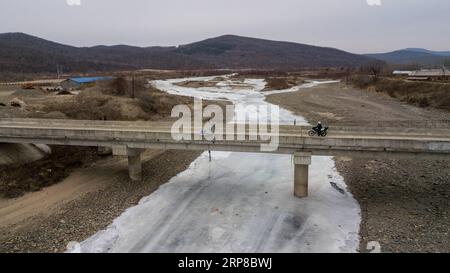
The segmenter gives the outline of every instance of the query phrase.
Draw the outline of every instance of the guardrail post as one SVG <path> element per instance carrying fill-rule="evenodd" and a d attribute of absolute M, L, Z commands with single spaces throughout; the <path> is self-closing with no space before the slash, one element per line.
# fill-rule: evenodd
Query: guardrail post
<path fill-rule="evenodd" d="M 130 179 L 133 181 L 142 181 L 142 172 L 141 153 L 144 151 L 140 149 L 127 148 L 128 163 L 129 175 Z"/>
<path fill-rule="evenodd" d="M 299 198 L 303 198 L 308 196 L 309 169 L 309 165 L 311 165 L 312 153 L 308 152 L 298 152 L 294 154 L 294 195 Z"/>

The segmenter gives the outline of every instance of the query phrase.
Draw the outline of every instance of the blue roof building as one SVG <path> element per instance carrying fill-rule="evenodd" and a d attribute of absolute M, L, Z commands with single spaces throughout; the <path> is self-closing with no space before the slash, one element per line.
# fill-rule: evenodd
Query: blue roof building
<path fill-rule="evenodd" d="M 73 77 L 75 78 L 70 78 L 62 82 L 61 85 L 65 90 L 70 90 L 78 88 L 82 86 L 83 85 L 94 83 L 100 81 L 110 80 L 114 78 L 111 77 Z"/>
<path fill-rule="evenodd" d="M 79 77 L 75 78 L 70 78 L 68 79 L 76 83 L 81 84 L 87 84 L 97 82 L 97 81 L 110 80 L 113 78 L 111 77 Z"/>

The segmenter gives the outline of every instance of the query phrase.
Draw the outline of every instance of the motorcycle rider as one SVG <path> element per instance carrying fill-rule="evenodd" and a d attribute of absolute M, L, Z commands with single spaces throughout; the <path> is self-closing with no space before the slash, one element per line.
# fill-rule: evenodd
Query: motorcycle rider
<path fill-rule="evenodd" d="M 320 135 L 321 131 L 322 133 L 323 127 L 321 121 L 319 121 L 316 127 L 316 129 L 319 135 Z"/>

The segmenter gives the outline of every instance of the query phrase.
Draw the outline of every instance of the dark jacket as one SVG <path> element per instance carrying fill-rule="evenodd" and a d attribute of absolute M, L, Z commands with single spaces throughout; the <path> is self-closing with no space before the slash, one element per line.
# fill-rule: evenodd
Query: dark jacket
<path fill-rule="evenodd" d="M 322 124 L 318 124 L 316 128 L 317 130 L 317 131 L 321 132 L 323 128 Z"/>

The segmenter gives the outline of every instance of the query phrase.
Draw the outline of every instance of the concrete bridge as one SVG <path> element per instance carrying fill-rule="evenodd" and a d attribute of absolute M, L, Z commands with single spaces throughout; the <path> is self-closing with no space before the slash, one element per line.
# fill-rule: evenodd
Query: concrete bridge
<path fill-rule="evenodd" d="M 246 135 L 240 135 L 244 140 L 236 140 L 238 135 L 232 140 L 210 141 L 203 139 L 199 140 L 179 141 L 174 140 L 171 132 L 172 122 L 123 122 L 101 121 L 59 120 L 36 119 L 0 119 L 0 143 L 28 143 L 54 145 L 89 146 L 96 147 L 111 147 L 115 155 L 128 156 L 130 179 L 137 181 L 142 179 L 141 164 L 141 154 L 145 149 L 221 151 L 246 152 L 262 152 L 260 144 L 267 144 L 267 141 L 257 140 L 250 140 L 251 134 L 247 131 Z M 450 160 L 450 128 L 432 129 L 386 128 L 359 128 L 341 127 L 331 128 L 329 137 L 309 137 L 307 133 L 310 128 L 298 126 L 280 126 L 278 149 L 269 153 L 288 154 L 293 154 L 294 172 L 294 194 L 298 197 L 306 197 L 308 193 L 308 184 L 309 168 L 312 156 L 388 157 L 416 159 L 427 159 Z M 201 134 L 201 128 L 192 128 L 192 138 Z"/>

